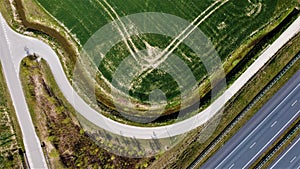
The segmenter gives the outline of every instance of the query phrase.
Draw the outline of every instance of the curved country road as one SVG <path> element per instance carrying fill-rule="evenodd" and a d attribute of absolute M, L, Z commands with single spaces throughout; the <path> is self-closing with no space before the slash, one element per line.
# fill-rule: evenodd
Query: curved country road
<path fill-rule="evenodd" d="M 300 17 L 266 50 L 261 55 L 223 94 L 206 109 L 200 113 L 186 120 L 170 125 L 159 127 L 141 127 L 131 126 L 114 121 L 98 113 L 82 100 L 73 89 L 64 72 L 59 59 L 55 52 L 46 44 L 39 40 L 16 33 L 8 26 L 2 16 L 0 15 L 1 26 L 0 27 L 0 58 L 7 83 L 12 98 L 23 135 L 26 152 L 29 160 L 30 166 L 35 166 L 32 168 L 42 168 L 46 167 L 40 146 L 40 142 L 35 133 L 34 129 L 22 89 L 22 86 L 19 78 L 20 64 L 22 60 L 27 54 L 24 48 L 28 48 L 30 54 L 35 53 L 47 61 L 58 85 L 65 97 L 75 109 L 77 111 L 88 120 L 98 126 L 106 130 L 116 134 L 122 133 L 123 136 L 141 139 L 165 138 L 182 134 L 187 132 L 205 123 L 219 111 L 225 104 L 229 100 L 237 93 L 258 70 L 262 68 L 275 53 L 296 34 L 300 31 Z M 40 159 L 40 164 L 33 164 Z M 41 155 L 41 157 L 36 156 Z"/>

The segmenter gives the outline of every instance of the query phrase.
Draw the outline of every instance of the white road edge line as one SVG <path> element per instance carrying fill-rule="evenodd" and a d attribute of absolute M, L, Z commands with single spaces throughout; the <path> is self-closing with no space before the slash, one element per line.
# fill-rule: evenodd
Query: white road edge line
<path fill-rule="evenodd" d="M 233 83 L 226 91 L 223 95 L 209 106 L 206 110 L 191 118 L 181 122 L 176 123 L 176 125 L 172 125 L 161 127 L 146 128 L 142 127 L 131 126 L 119 123 L 112 120 L 101 115 L 97 112 L 94 112 L 87 104 L 83 104 L 85 110 L 92 112 L 83 113 L 83 110 L 78 112 L 97 126 L 100 122 L 95 120 L 95 117 L 91 118 L 88 118 L 88 115 L 95 115 L 105 121 L 105 124 L 102 123 L 98 126 L 117 134 L 122 133 L 126 137 L 134 137 L 144 139 L 152 139 L 151 133 L 159 132 L 159 138 L 163 138 L 177 135 L 185 133 L 193 129 L 206 122 L 214 116 L 226 103 L 228 101 L 245 85 L 245 83 L 255 75 L 257 71 L 261 69 L 274 55 L 278 50 L 300 31 L 299 22 L 300 24 L 300 17 L 298 17 L 294 23 L 284 32 L 281 35 L 266 51 L 262 53 L 256 61 Z M 34 38 L 30 38 L 16 33 L 12 30 L 9 30 L 16 34 L 21 38 L 27 38 L 25 42 L 30 41 L 30 43 L 35 43 L 41 46 L 43 46 L 46 51 L 41 51 L 41 49 L 37 49 L 33 52 L 39 53 L 40 52 L 43 54 L 47 53 L 49 55 L 40 55 L 49 63 L 52 73 L 56 71 L 52 68 L 57 65 L 57 71 L 61 74 L 53 74 L 57 83 L 61 85 L 60 87 L 65 86 L 69 87 L 69 82 L 64 71 L 63 71 L 61 63 L 53 49 L 49 48 L 51 47 L 45 43 Z M 19 72 L 20 61 L 22 60 L 21 56 L 10 56 L 13 57 L 19 57 L 17 58 L 11 58 L 11 61 L 15 63 L 15 70 Z M 74 99 L 81 99 L 75 92 L 73 96 L 65 99 L 67 99 L 76 109 L 76 105 L 74 106 Z M 63 91 L 64 96 L 68 96 L 66 91 L 74 92 L 72 86 Z M 176 127 L 185 125 L 186 124 L 190 126 L 193 125 L 191 128 L 181 128 L 179 131 Z M 60 83 L 56 80 L 68 81 L 65 83 Z M 49 62 L 51 57 L 54 58 L 54 62 Z M 0 15 L 3 24 L 4 20 L 1 14 Z M 18 103 L 13 101 L 15 105 Z M 165 129 L 169 132 L 165 132 L 164 128 Z"/>
<path fill-rule="evenodd" d="M 298 138 L 298 139 L 284 154 L 269 168 L 272 169 L 283 159 L 281 158 L 284 158 L 287 153 L 300 141 L 300 138 Z"/>
<path fill-rule="evenodd" d="M 259 152 L 255 154 L 255 156 L 251 158 L 252 159 L 248 161 L 248 163 L 241 169 L 245 169 L 247 166 L 248 165 L 264 150 L 268 145 L 269 147 L 269 145 L 279 134 L 281 132 L 289 125 L 290 125 L 290 124 L 298 115 L 300 111 L 300 110 L 284 125 L 280 130 L 280 131 L 275 134 L 267 143 L 267 144 L 264 145 L 263 148 L 261 148 Z"/>
<path fill-rule="evenodd" d="M 286 101 L 288 97 L 292 95 L 297 89 L 300 85 L 299 83 L 284 99 L 279 103 L 281 104 L 278 104 L 272 112 L 265 118 L 264 119 L 258 126 L 255 126 L 257 127 L 253 130 L 252 131 L 237 147 L 223 160 L 219 164 L 216 168 L 219 168 L 233 153 L 251 136 L 271 115 L 273 115 L 274 112 Z"/>

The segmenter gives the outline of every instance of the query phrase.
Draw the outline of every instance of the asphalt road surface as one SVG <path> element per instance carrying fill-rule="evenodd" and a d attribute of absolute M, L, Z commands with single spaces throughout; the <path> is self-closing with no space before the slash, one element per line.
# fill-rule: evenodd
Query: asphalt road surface
<path fill-rule="evenodd" d="M 118 134 L 122 133 L 123 136 L 139 139 L 165 138 L 185 133 L 205 123 L 219 111 L 231 97 L 235 95 L 258 70 L 262 68 L 277 51 L 295 35 L 300 31 L 300 17 L 266 50 L 261 55 L 236 81 L 224 93 L 205 110 L 197 115 L 183 121 L 171 125 L 160 127 L 143 127 L 131 126 L 114 121 L 104 116 L 93 109 L 81 99 L 79 95 L 74 91 L 65 74 L 59 59 L 55 52 L 46 44 L 39 40 L 18 34 L 12 31 L 0 14 L 1 25 L 0 28 L 0 40 L 1 50 L 0 57 L 4 73 L 16 112 L 23 136 L 26 152 L 31 168 L 46 168 L 45 161 L 40 145 L 40 142 L 35 132 L 22 89 L 19 77 L 20 65 L 21 61 L 28 53 L 32 54 L 35 53 L 47 61 L 58 85 L 65 97 L 75 109 L 78 112 L 89 121 L 102 128 L 113 133 Z"/>
<path fill-rule="evenodd" d="M 207 169 L 221 169 L 248 168 L 270 145 L 288 128 L 290 124 L 300 116 L 300 71 L 298 71 L 253 117 L 212 157 L 200 168 Z"/>
<path fill-rule="evenodd" d="M 273 164 L 268 167 L 268 169 L 300 169 L 300 135 L 298 135 L 298 136 L 286 150 L 277 158 Z"/>
<path fill-rule="evenodd" d="M 264 51 L 261 55 L 228 89 L 205 110 L 190 118 L 174 124 L 160 127 L 140 127 L 119 123 L 104 116 L 93 109 L 81 99 L 81 97 L 74 91 L 65 74 L 59 59 L 55 52 L 46 44 L 38 40 L 21 35 L 14 32 L 6 25 L 4 25 L 7 29 L 7 37 L 11 45 L 12 51 L 11 57 L 5 57 L 1 60 L 13 60 L 15 71 L 14 72 L 6 71 L 7 73 L 17 75 L 18 77 L 20 61 L 24 58 L 25 54 L 24 48 L 27 47 L 30 53 L 35 53 L 47 61 L 58 85 L 65 97 L 78 112 L 89 121 L 93 123 L 97 126 L 118 135 L 122 133 L 123 136 L 139 139 L 166 138 L 186 133 L 187 132 L 198 127 L 206 122 L 219 112 L 230 98 L 235 95 L 247 82 L 250 79 L 254 76 L 256 72 L 262 68 L 277 51 L 295 35 L 300 31 L 300 16 L 269 48 Z M 6 43 L 6 38 L 1 37 L 0 42 L 2 43 Z M 14 87 L 15 86 L 10 86 L 12 92 Z M 8 75 L 9 78 L 12 75 Z"/>
<path fill-rule="evenodd" d="M 41 146 L 40 142 L 36 134 L 28 108 L 26 102 L 21 84 L 16 67 L 16 66 L 20 66 L 14 64 L 11 58 L 13 53 L 12 49 L 12 45 L 17 42 L 11 40 L 13 39 L 9 39 L 7 35 L 8 28 L 4 21 L 2 17 L 0 19 L 0 57 L 4 75 L 7 83 L 16 113 L 20 127 L 22 131 L 24 145 L 28 161 L 31 168 L 47 168 L 43 152 Z M 23 51 L 22 56 L 25 56 L 25 51 Z"/>

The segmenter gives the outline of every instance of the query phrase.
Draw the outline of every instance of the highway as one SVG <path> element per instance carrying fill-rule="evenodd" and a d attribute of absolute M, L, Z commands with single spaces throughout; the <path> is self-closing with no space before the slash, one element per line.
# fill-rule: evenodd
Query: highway
<path fill-rule="evenodd" d="M 75 109 L 77 111 L 88 120 L 98 126 L 106 130 L 119 135 L 121 132 L 123 136 L 139 139 L 165 138 L 182 134 L 194 129 L 208 121 L 212 117 L 221 110 L 228 100 L 230 100 L 255 74 L 259 70 L 270 60 L 275 53 L 295 35 L 300 31 L 300 17 L 266 50 L 261 54 L 258 58 L 223 94 L 206 109 L 200 113 L 186 120 L 170 125 L 159 127 L 142 127 L 132 126 L 114 121 L 104 116 L 93 109 L 81 99 L 79 95 L 73 90 L 73 88 L 65 74 L 61 64 L 59 58 L 49 45 L 39 40 L 16 33 L 9 27 L 2 16 L 0 15 L 1 26 L 0 27 L 0 43 L 1 47 L 0 52 L 0 57 L 4 73 L 16 112 L 23 136 L 26 152 L 31 168 L 46 168 L 45 161 L 42 152 L 39 140 L 35 132 L 22 89 L 19 77 L 20 65 L 21 61 L 28 53 L 32 54 L 35 53 L 45 59 L 49 65 L 53 75 L 60 89 L 65 97 Z M 26 47 L 29 51 L 25 51 Z"/>
<path fill-rule="evenodd" d="M 300 116 L 300 70 L 265 104 L 235 135 L 200 168 L 207 169 L 220 169 L 249 168 L 250 165 L 257 160 L 262 153 L 288 128 L 290 124 Z"/>
<path fill-rule="evenodd" d="M 267 168 L 269 169 L 300 169 L 300 135 L 298 135 L 298 136 L 284 152 L 275 160 L 276 161 Z"/>

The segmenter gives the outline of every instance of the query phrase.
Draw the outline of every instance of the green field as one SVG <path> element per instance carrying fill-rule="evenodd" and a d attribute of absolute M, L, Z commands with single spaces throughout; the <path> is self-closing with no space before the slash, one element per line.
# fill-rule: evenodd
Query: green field
<path fill-rule="evenodd" d="M 238 47 L 255 31 L 263 27 L 271 21 L 276 14 L 280 14 L 281 11 L 275 11 L 276 6 L 285 3 L 290 4 L 290 7 L 294 7 L 293 2 L 285 0 L 255 0 L 251 3 L 248 1 L 231 0 L 216 11 L 204 22 L 200 25 L 200 29 L 208 36 L 209 36 L 217 48 L 217 50 L 222 58 L 225 59 L 234 50 Z M 98 4 L 100 3 L 105 4 L 99 0 L 92 0 L 88 1 L 74 0 L 66 0 L 62 1 L 56 0 L 49 1 L 45 0 L 37 0 L 46 10 L 65 25 L 80 41 L 83 46 L 92 34 L 112 20 L 103 8 Z M 211 0 L 207 0 L 200 2 L 190 0 L 186 1 L 176 0 L 172 1 L 148 0 L 144 1 L 140 0 L 121 1 L 117 0 L 110 0 L 109 3 L 113 7 L 120 17 L 135 13 L 146 12 L 162 12 L 178 16 L 189 21 L 193 21 L 196 17 L 214 2 Z"/>
<path fill-rule="evenodd" d="M 46 0 L 36 0 L 40 5 L 54 17 L 68 28 L 75 38 L 79 40 L 82 47 L 92 35 L 98 30 L 118 17 L 122 17 L 132 14 L 146 12 L 161 12 L 174 15 L 191 22 L 202 13 L 201 19 L 205 18 L 199 27 L 212 43 L 221 59 L 225 68 L 225 72 L 229 72 L 243 57 L 246 51 L 254 45 L 257 40 L 267 33 L 264 29 L 275 23 L 293 9 L 297 1 L 285 0 L 247 0 L 242 1 L 238 0 L 220 1 L 207 0 L 199 2 L 191 0 L 184 1 L 180 0 L 167 0 L 163 1 L 157 0 L 132 0 L 128 1 L 112 0 L 107 1 L 103 0 L 91 0 L 87 1 L 77 0 L 54 0 L 50 1 Z M 130 96 L 139 103 L 144 104 L 149 104 L 148 99 L 151 92 L 156 89 L 162 90 L 166 95 L 169 108 L 180 105 L 180 92 L 179 87 L 174 78 L 167 73 L 160 70 L 152 70 L 151 72 L 135 78 L 132 82 L 132 86 L 129 92 Z M 114 74 L 119 66 L 130 53 L 124 41 L 114 46 L 107 54 L 99 66 L 101 76 L 111 82 Z M 191 70 L 195 77 L 199 86 L 208 75 L 203 64 L 191 49 L 182 44 L 172 52 L 185 62 Z M 173 39 L 169 37 L 153 34 L 144 34 L 137 36 L 132 36 L 132 41 L 139 51 L 146 49 L 145 41 L 156 48 L 162 49 L 166 48 Z M 106 93 L 110 93 L 109 84 L 104 87 Z M 124 93 L 122 83 L 117 88 Z M 131 65 L 134 70 L 139 70 L 138 66 Z M 207 53 L 204 57 L 210 57 Z M 208 11 L 204 12 L 207 8 Z M 185 78 L 184 76 L 179 78 Z"/>

